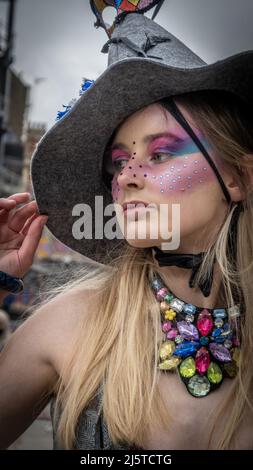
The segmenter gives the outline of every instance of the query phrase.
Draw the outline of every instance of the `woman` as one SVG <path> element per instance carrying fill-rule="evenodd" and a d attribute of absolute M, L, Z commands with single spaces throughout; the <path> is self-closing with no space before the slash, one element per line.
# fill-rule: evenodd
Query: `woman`
<path fill-rule="evenodd" d="M 252 120 L 248 104 L 223 84 L 202 92 L 203 86 L 178 93 L 176 84 L 168 99 L 165 95 L 137 107 L 122 120 L 122 112 L 117 115 L 117 124 L 107 130 L 108 137 L 103 148 L 103 182 L 112 185 L 112 197 L 117 206 L 117 220 L 128 246 L 121 246 L 120 255 L 108 265 L 99 265 L 85 274 L 44 305 L 16 331 L 0 356 L 0 379 L 4 386 L 0 396 L 0 412 L 2 425 L 1 446 L 6 447 L 29 425 L 53 395 L 55 411 L 56 448 L 175 449 L 252 449 L 252 374 L 251 370 L 252 344 L 252 260 L 253 242 L 251 232 L 252 216 Z M 12 276 L 22 276 L 29 268 L 46 218 L 39 215 L 36 204 L 32 202 L 15 211 L 16 204 L 28 202 L 24 193 L 1 201 L 1 246 L 0 269 Z M 66 132 L 66 125 L 73 132 L 81 103 L 39 145 L 45 163 L 44 179 L 57 173 L 52 165 L 50 174 L 45 162 L 50 152 L 50 145 L 65 134 L 66 141 L 74 145 L 74 137 Z M 172 204 L 180 204 L 180 245 L 171 252 L 164 247 L 164 225 L 172 229 Z M 46 210 L 38 169 L 42 161 L 37 152 L 33 165 L 33 182 L 41 213 Z M 55 218 L 48 225 L 56 235 L 61 206 L 56 204 L 57 194 L 55 189 L 55 200 L 48 204 L 49 222 L 54 210 Z M 127 15 L 115 29 L 117 33 L 132 21 L 144 21 L 142 15 Z M 85 144 L 87 167 L 89 163 L 89 142 L 81 134 L 78 145 Z M 99 90 L 93 85 L 81 102 L 87 102 Z M 153 211 L 158 217 L 158 236 L 153 236 Z M 84 254 L 93 241 L 81 240 Z M 163 216 L 161 204 L 168 206 L 167 221 Z M 142 203 L 140 208 L 126 207 L 127 203 Z M 72 247 L 79 242 L 69 238 L 67 243 Z M 60 239 L 66 241 L 63 227 Z M 146 237 L 135 237 L 138 230 Z M 146 27 L 153 29 L 154 25 L 148 21 Z M 64 207 L 60 215 L 64 218 Z"/>

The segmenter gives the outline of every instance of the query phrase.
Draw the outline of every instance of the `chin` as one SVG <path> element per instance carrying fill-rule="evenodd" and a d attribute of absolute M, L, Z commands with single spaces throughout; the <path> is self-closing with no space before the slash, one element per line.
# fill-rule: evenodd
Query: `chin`
<path fill-rule="evenodd" d="M 150 248 L 154 246 L 150 241 L 144 240 L 126 240 L 129 245 L 135 248 Z"/>

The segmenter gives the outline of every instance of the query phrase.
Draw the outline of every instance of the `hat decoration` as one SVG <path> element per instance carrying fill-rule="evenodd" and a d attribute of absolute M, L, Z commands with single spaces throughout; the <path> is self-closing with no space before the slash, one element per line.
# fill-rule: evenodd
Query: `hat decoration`
<path fill-rule="evenodd" d="M 109 38 L 110 38 L 114 30 L 114 25 L 109 25 L 105 22 L 103 18 L 103 14 L 104 10 L 108 7 L 114 7 L 117 12 L 117 17 L 116 21 L 120 21 L 123 17 L 125 15 L 129 13 L 144 13 L 156 6 L 156 9 L 153 15 L 152 19 L 154 19 L 159 10 L 163 4 L 164 0 L 90 0 L 90 4 L 93 11 L 97 19 L 94 27 L 102 27 L 106 31 Z"/>
<path fill-rule="evenodd" d="M 73 106 L 77 101 L 75 98 L 71 100 L 68 105 L 62 105 L 65 109 L 62 111 L 58 111 L 57 114 L 56 121 L 60 120 L 62 118 L 71 110 Z M 86 79 L 88 78 L 83 78 L 82 85 L 81 83 L 81 88 L 79 91 L 79 97 L 83 95 L 94 82 L 94 80 Z"/>

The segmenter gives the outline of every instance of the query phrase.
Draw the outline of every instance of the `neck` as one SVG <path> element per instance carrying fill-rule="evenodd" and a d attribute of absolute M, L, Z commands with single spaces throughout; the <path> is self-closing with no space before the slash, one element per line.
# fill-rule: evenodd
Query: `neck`
<path fill-rule="evenodd" d="M 217 264 L 215 262 L 212 287 L 210 295 L 207 297 L 204 296 L 198 287 L 190 288 L 189 285 L 189 281 L 191 273 L 189 269 L 180 268 L 175 266 L 160 267 L 157 261 L 155 259 L 154 261 L 157 267 L 156 271 L 161 276 L 165 283 L 175 296 L 187 303 L 193 304 L 199 307 L 207 308 L 211 309 L 221 307 L 225 307 L 224 303 L 221 299 L 220 290 L 221 292 L 221 274 Z"/>

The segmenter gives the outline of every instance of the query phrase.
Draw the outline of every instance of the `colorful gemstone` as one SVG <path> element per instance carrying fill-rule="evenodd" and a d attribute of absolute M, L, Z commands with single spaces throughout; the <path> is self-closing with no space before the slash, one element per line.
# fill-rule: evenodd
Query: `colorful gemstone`
<path fill-rule="evenodd" d="M 208 345 L 209 341 L 209 338 L 204 336 L 200 338 L 200 343 L 203 347 L 204 346 Z"/>
<path fill-rule="evenodd" d="M 168 320 L 172 321 L 176 316 L 176 312 L 174 310 L 170 309 L 168 310 L 166 310 L 165 314 L 164 312 L 164 317 L 167 321 Z"/>
<path fill-rule="evenodd" d="M 171 370 L 175 368 L 177 368 L 181 361 L 182 360 L 178 357 L 172 357 L 169 359 L 165 360 L 158 365 L 159 369 L 164 370 Z"/>
<path fill-rule="evenodd" d="M 172 294 L 168 293 L 164 298 L 165 301 L 170 304 L 171 300 L 172 301 L 174 297 Z"/>
<path fill-rule="evenodd" d="M 214 343 L 210 343 L 209 346 L 209 348 L 211 352 L 215 359 L 219 360 L 221 362 L 227 362 L 231 361 L 231 356 L 229 350 L 222 345 L 220 344 Z"/>
<path fill-rule="evenodd" d="M 168 291 L 168 289 L 164 287 L 163 287 L 156 293 L 156 297 L 158 301 L 163 301 L 165 296 L 167 295 Z"/>
<path fill-rule="evenodd" d="M 207 309 L 204 309 L 199 315 L 198 317 L 197 326 L 202 336 L 207 336 L 211 331 L 213 327 L 213 322 L 211 314 L 209 313 Z"/>
<path fill-rule="evenodd" d="M 175 349 L 175 345 L 173 341 L 166 341 L 162 343 L 160 347 L 159 354 L 161 360 L 169 359 L 172 355 Z"/>
<path fill-rule="evenodd" d="M 166 335 L 167 339 L 171 340 L 175 339 L 175 338 L 178 334 L 178 330 L 174 328 L 173 328 L 169 331 L 168 331 Z"/>
<path fill-rule="evenodd" d="M 231 349 L 232 345 L 232 341 L 228 339 L 224 341 L 224 347 L 228 349 Z"/>
<path fill-rule="evenodd" d="M 222 336 L 226 338 L 227 339 L 232 339 L 233 334 L 231 328 L 231 327 L 229 323 L 225 323 L 222 330 Z"/>
<path fill-rule="evenodd" d="M 174 310 L 179 313 L 182 312 L 184 304 L 184 302 L 176 298 L 174 298 L 170 303 L 170 307 Z"/>
<path fill-rule="evenodd" d="M 212 337 L 215 338 L 216 338 L 221 335 L 222 330 L 219 328 L 215 329 L 212 333 Z"/>
<path fill-rule="evenodd" d="M 176 344 L 181 344 L 184 340 L 184 339 L 181 335 L 177 335 L 175 338 L 175 340 L 174 340 Z"/>
<path fill-rule="evenodd" d="M 214 323 L 217 328 L 221 328 L 222 327 L 224 322 L 223 323 L 223 319 L 219 318 L 216 318 L 214 322 Z"/>
<path fill-rule="evenodd" d="M 231 350 L 232 357 L 235 362 L 237 366 L 238 367 L 239 367 L 240 355 L 240 349 L 238 348 L 233 348 L 235 349 Z"/>
<path fill-rule="evenodd" d="M 240 307 L 237 305 L 235 305 L 229 308 L 228 309 L 228 313 L 230 318 L 236 318 L 240 316 Z"/>
<path fill-rule="evenodd" d="M 203 397 L 207 395 L 210 391 L 210 383 L 208 379 L 204 376 L 202 376 L 197 374 L 190 378 L 190 379 L 187 385 L 188 390 L 193 396 L 198 397 Z"/>
<path fill-rule="evenodd" d="M 196 311 L 196 306 L 195 306 L 191 304 L 185 304 L 183 308 L 183 311 L 185 314 L 194 315 Z"/>
<path fill-rule="evenodd" d="M 235 361 L 233 360 L 232 362 L 226 363 L 224 365 L 224 369 L 229 377 L 232 378 L 233 378 L 237 375 L 238 369 L 238 368 Z"/>
<path fill-rule="evenodd" d="M 205 347 L 201 347 L 198 351 L 195 358 L 195 362 L 197 371 L 201 374 L 204 374 L 207 370 L 210 364 L 210 357 L 208 352 L 206 348 Z"/>
<path fill-rule="evenodd" d="M 213 316 L 216 318 L 222 318 L 222 319 L 226 317 L 226 313 L 225 309 L 214 309 L 213 312 Z"/>
<path fill-rule="evenodd" d="M 160 309 L 163 313 L 170 308 L 167 302 L 166 301 L 162 301 L 160 304 Z"/>
<path fill-rule="evenodd" d="M 177 345 L 174 351 L 173 355 L 181 357 L 185 357 L 189 356 L 195 352 L 198 348 L 199 346 L 199 342 L 185 341 L 182 343 Z"/>
<path fill-rule="evenodd" d="M 237 335 L 235 334 L 232 339 L 233 345 L 233 346 L 238 347 L 240 347 L 240 341 L 239 337 L 235 336 Z"/>
<path fill-rule="evenodd" d="M 180 375 L 184 378 L 190 378 L 195 374 L 196 370 L 194 359 L 190 356 L 191 357 L 187 357 L 181 364 L 179 369 Z"/>
<path fill-rule="evenodd" d="M 212 362 L 211 362 L 208 368 L 207 372 L 207 376 L 209 380 L 212 384 L 218 384 L 222 381 L 223 377 L 223 375 L 221 369 L 216 363 Z"/>
<path fill-rule="evenodd" d="M 197 341 L 199 338 L 199 334 L 197 328 L 192 324 L 190 324 L 185 321 L 179 321 L 181 322 L 177 322 L 177 327 L 181 336 L 185 339 L 190 341 L 193 340 Z"/>
<path fill-rule="evenodd" d="M 162 326 L 162 331 L 165 333 L 167 333 L 170 329 L 171 331 L 172 325 L 171 321 L 167 321 L 163 323 Z"/>
<path fill-rule="evenodd" d="M 185 317 L 186 322 L 190 323 L 194 322 L 194 315 L 192 314 L 187 314 Z"/>
<path fill-rule="evenodd" d="M 153 279 L 151 282 L 151 284 L 153 288 L 155 291 L 159 291 L 163 286 L 163 284 L 161 280 L 156 278 L 157 279 Z"/>

